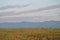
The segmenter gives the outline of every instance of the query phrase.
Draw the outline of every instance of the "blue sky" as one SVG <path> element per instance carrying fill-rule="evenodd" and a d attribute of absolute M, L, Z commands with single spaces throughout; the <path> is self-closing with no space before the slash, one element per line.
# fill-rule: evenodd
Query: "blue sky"
<path fill-rule="evenodd" d="M 45 6 L 55 4 L 60 4 L 60 0 L 0 0 L 0 6 L 7 5 L 19 5 L 30 4 L 30 3 L 41 6 L 43 5 L 47 5 Z"/>
<path fill-rule="evenodd" d="M 60 17 L 60 0 L 0 0 L 0 22 L 13 22 L 14 21 L 14 22 L 20 22 L 20 21 L 29 21 L 29 22 L 32 21 L 32 22 L 34 21 L 34 22 L 40 22 L 40 21 L 50 21 L 50 20 L 56 20 L 56 21 L 60 21 L 60 18 L 59 17 Z M 40 8 L 42 11 L 40 11 Z M 39 9 L 39 11 L 37 11 Z M 48 9 L 48 10 L 45 10 Z M 57 7 L 56 6 L 57 6 Z M 51 9 L 50 9 L 51 8 Z M 36 12 L 35 11 L 36 11 Z M 15 21 L 14 20 L 15 20 Z"/>

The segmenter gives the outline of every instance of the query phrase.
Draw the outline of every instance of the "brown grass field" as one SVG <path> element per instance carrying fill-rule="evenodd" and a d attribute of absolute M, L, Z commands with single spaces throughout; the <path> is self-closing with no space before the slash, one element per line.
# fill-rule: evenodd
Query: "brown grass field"
<path fill-rule="evenodd" d="M 60 28 L 0 28 L 0 40 L 60 40 Z"/>

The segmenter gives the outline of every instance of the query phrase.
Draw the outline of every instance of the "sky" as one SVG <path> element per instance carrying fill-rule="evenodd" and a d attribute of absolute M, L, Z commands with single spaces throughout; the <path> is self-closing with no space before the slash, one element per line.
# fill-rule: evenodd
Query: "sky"
<path fill-rule="evenodd" d="M 0 0 L 0 22 L 25 22 L 23 21 L 28 22 L 41 22 L 44 21 L 42 22 L 47 21 L 52 21 L 50 20 L 56 21 L 60 21 L 60 0 Z"/>

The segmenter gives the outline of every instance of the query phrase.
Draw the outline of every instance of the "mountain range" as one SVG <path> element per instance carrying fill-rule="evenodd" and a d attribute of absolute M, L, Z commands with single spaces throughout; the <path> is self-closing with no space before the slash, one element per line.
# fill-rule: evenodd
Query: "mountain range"
<path fill-rule="evenodd" d="M 60 21 L 47 21 L 43 22 L 10 22 L 0 23 L 0 28 L 60 28 Z"/>

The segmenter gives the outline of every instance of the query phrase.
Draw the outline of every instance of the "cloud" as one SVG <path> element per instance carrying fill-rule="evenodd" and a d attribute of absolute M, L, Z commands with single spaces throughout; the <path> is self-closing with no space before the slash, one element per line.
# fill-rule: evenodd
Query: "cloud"
<path fill-rule="evenodd" d="M 47 7 L 34 9 L 28 10 L 28 8 L 19 9 L 18 7 L 18 9 L 14 8 L 15 9 L 9 9 L 2 11 L 0 9 L 0 16 L 2 16 L 7 15 L 5 16 L 11 15 L 15 15 L 24 14 L 28 13 L 26 14 L 31 13 L 43 11 L 49 10 L 53 9 L 60 8 L 60 4 L 56 5 L 52 5 Z"/>
<path fill-rule="evenodd" d="M 20 12 L 21 13 L 29 13 L 41 11 L 53 9 L 60 8 L 60 3 L 59 5 L 55 5 L 42 8 L 34 9 L 28 11 Z"/>
<path fill-rule="evenodd" d="M 25 5 L 10 5 L 2 7 L 0 7 L 0 10 L 3 10 L 13 8 L 21 8 L 26 7 L 32 4 L 27 4 Z"/>
<path fill-rule="evenodd" d="M 35 22 L 44 21 L 57 20 L 59 21 L 60 20 L 59 16 L 60 18 L 60 9 L 52 9 L 54 10 L 43 11 L 34 13 L 22 14 L 9 16 L 0 16 L 1 20 L 4 21 L 2 20 L 7 21 L 13 21 L 11 22 L 16 21 L 34 21 Z"/>
<path fill-rule="evenodd" d="M 9 11 L 4 12 L 6 11 L 2 12 L 0 12 L 0 21 L 1 21 L 4 22 L 2 21 L 8 22 L 6 21 L 10 22 L 13 21 L 11 22 L 16 21 L 14 22 L 19 21 L 36 21 L 34 22 L 44 21 L 55 20 L 59 21 L 60 20 L 59 16 L 60 18 L 60 5 L 54 5 L 46 7 L 42 8 L 34 9 L 28 10 L 24 10 L 27 8 L 23 8 L 22 12 L 21 9 L 14 10 L 7 12 Z M 20 10 L 20 11 L 19 12 L 19 10 Z"/>

